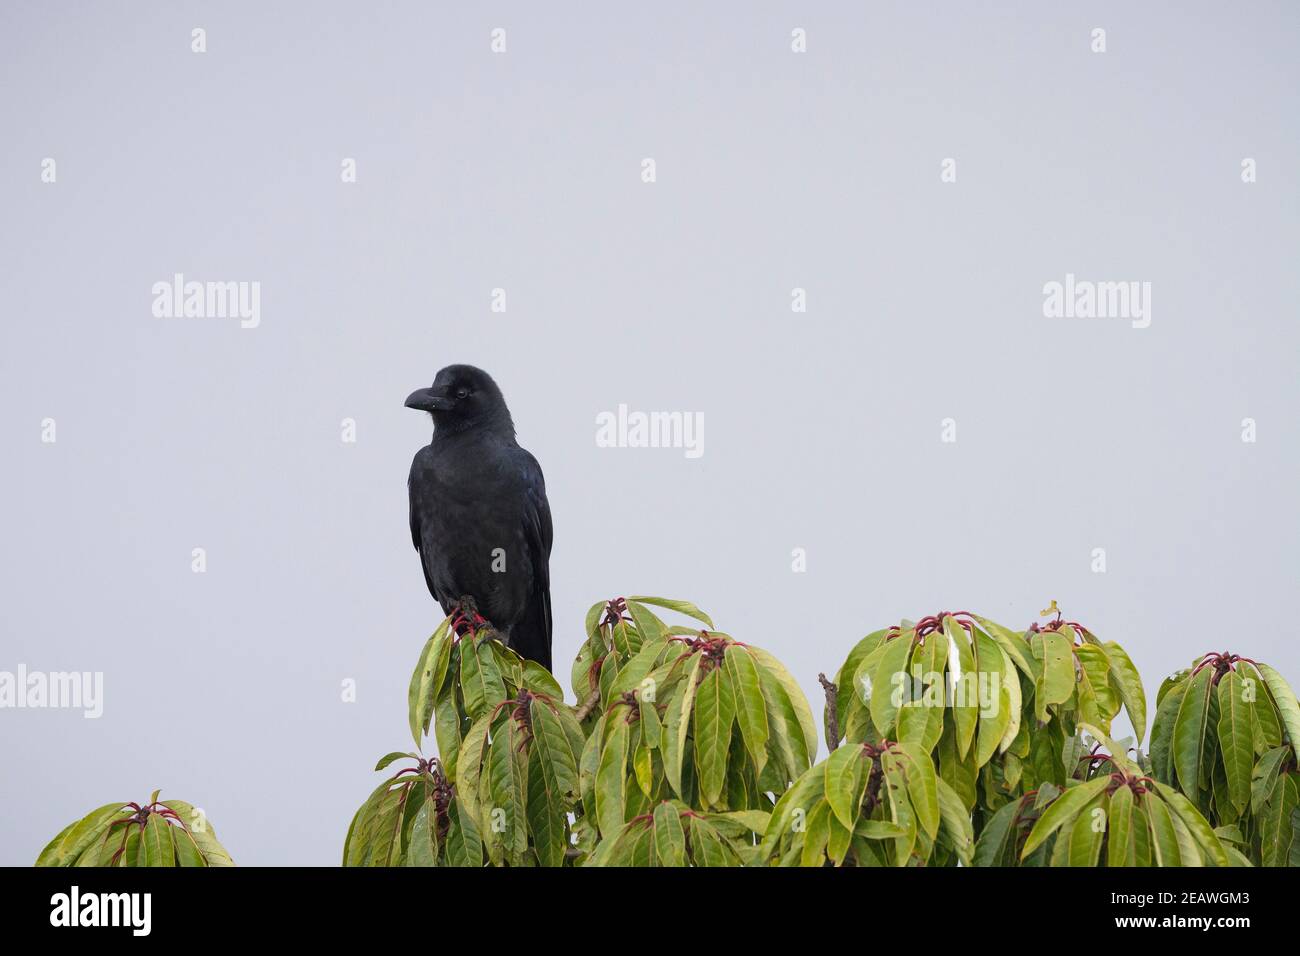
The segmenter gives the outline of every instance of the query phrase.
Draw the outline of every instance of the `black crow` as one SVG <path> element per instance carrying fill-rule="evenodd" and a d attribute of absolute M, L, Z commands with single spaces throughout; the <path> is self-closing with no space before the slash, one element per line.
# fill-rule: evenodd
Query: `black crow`
<path fill-rule="evenodd" d="M 410 529 L 429 590 L 446 614 L 464 614 L 463 598 L 471 598 L 474 606 L 517 653 L 550 669 L 552 632 L 548 565 L 552 542 L 552 524 L 542 471 L 534 456 L 517 444 L 513 422 L 500 389 L 486 372 L 469 365 L 451 365 L 438 372 L 432 387 L 415 390 L 406 400 L 405 407 L 430 412 L 434 425 L 432 441 L 414 455 L 409 477 Z"/>

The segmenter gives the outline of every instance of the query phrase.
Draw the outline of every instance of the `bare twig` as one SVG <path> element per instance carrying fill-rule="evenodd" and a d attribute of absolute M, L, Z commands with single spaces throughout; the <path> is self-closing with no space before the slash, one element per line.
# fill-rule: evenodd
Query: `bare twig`
<path fill-rule="evenodd" d="M 580 723 L 588 717 L 600 702 L 600 691 L 597 689 L 592 691 L 588 697 L 577 709 L 575 713 L 576 719 Z"/>
<path fill-rule="evenodd" d="M 839 736 L 837 702 L 838 689 L 836 684 L 829 680 L 824 673 L 819 673 L 818 679 L 825 692 L 826 698 L 824 714 L 824 720 L 828 746 L 831 751 L 837 749 L 839 742 Z"/>

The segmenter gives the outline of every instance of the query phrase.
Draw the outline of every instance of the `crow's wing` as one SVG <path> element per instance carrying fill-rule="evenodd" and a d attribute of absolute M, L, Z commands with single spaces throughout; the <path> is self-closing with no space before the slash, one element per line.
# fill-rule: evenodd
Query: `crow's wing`
<path fill-rule="evenodd" d="M 430 594 L 441 604 L 441 600 L 435 588 L 429 569 L 429 564 L 423 549 L 420 510 L 417 504 L 417 498 L 414 487 L 415 471 L 414 466 L 408 479 L 409 521 L 413 544 L 420 557 L 421 568 Z"/>
<path fill-rule="evenodd" d="M 520 654 L 551 669 L 552 619 L 549 589 L 549 560 L 553 537 L 552 521 L 542 471 L 535 457 L 520 448 L 524 498 L 523 517 L 524 539 L 533 571 L 532 587 L 524 617 L 511 629 L 511 643 Z"/>

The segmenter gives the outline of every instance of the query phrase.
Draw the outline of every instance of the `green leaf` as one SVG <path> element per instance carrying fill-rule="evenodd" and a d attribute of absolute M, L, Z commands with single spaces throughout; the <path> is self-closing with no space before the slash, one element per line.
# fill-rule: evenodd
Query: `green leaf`
<path fill-rule="evenodd" d="M 407 865 L 419 867 L 432 867 L 437 866 L 438 851 L 436 833 L 436 808 L 432 800 L 424 800 L 417 811 L 411 832 L 406 861 Z"/>
<path fill-rule="evenodd" d="M 653 811 L 653 832 L 657 859 L 661 866 L 679 867 L 686 866 L 685 839 L 678 808 L 670 802 L 662 802 Z"/>
<path fill-rule="evenodd" d="M 493 735 L 488 753 L 489 791 L 493 805 L 483 807 L 483 817 L 485 825 L 507 860 L 517 866 L 527 849 L 527 834 L 528 754 L 524 752 L 522 734 L 513 719 L 507 719 Z"/>
<path fill-rule="evenodd" d="M 747 649 L 738 644 L 728 644 L 725 650 L 724 670 L 730 679 L 736 706 L 736 719 L 747 751 L 757 771 L 761 773 L 767 758 L 766 748 L 770 730 L 757 665 Z"/>
<path fill-rule="evenodd" d="M 390 752 L 379 760 L 374 769 L 376 771 L 380 771 L 384 769 L 396 760 L 408 757 L 419 760 L 418 755 L 410 753 L 394 752 Z"/>
<path fill-rule="evenodd" d="M 427 727 L 431 704 L 436 694 L 436 685 L 440 685 L 446 672 L 450 649 L 449 619 L 443 621 L 425 643 L 410 681 L 408 693 L 408 709 L 410 728 L 417 746 L 421 743 L 423 730 Z"/>
<path fill-rule="evenodd" d="M 101 806 L 64 830 L 59 837 L 44 849 L 38 858 L 35 866 L 71 866 L 83 851 L 99 838 L 115 819 L 128 815 L 122 812 L 126 805 L 120 802 Z"/>
<path fill-rule="evenodd" d="M 1177 832 L 1170 817 L 1170 812 L 1162 800 L 1150 797 L 1142 801 L 1152 832 L 1153 861 L 1156 866 L 1165 867 L 1176 867 L 1181 865 L 1181 857 Z"/>
<path fill-rule="evenodd" d="M 956 740 L 959 754 L 964 760 L 969 754 L 977 727 L 979 715 L 978 689 L 975 658 L 966 631 L 952 615 L 943 618 L 943 631 L 948 645 L 948 676 L 954 687 L 953 715 L 956 729 Z"/>
<path fill-rule="evenodd" d="M 861 746 L 847 744 L 833 751 L 824 763 L 824 790 L 826 799 L 839 822 L 850 831 L 854 828 L 867 783 L 866 761 Z"/>
<path fill-rule="evenodd" d="M 175 847 L 177 864 L 182 867 L 195 868 L 205 867 L 207 864 L 199 847 L 188 830 L 182 827 L 172 827 L 172 835 Z"/>
<path fill-rule="evenodd" d="M 1250 704 L 1243 699 L 1244 689 L 1243 680 L 1231 669 L 1221 677 L 1218 686 L 1219 717 L 1217 727 L 1221 757 L 1232 803 L 1239 813 L 1244 812 L 1251 796 L 1251 777 L 1254 761 L 1254 745 L 1252 724 L 1250 720 Z"/>
<path fill-rule="evenodd" d="M 1199 846 L 1207 852 L 1217 866 L 1228 866 L 1228 858 L 1220 841 L 1204 818 L 1192 803 L 1181 793 L 1174 788 L 1156 781 L 1155 786 L 1157 793 L 1167 802 L 1174 813 L 1195 839 Z"/>
<path fill-rule="evenodd" d="M 627 597 L 627 601 L 666 608 L 703 622 L 709 629 L 713 629 L 714 625 L 710 617 L 691 602 L 654 597 L 642 596 Z"/>
<path fill-rule="evenodd" d="M 695 760 L 698 769 L 701 794 L 705 806 L 719 806 L 726 781 L 727 766 L 735 708 L 730 683 L 718 668 L 709 671 L 699 685 L 694 711 Z"/>
<path fill-rule="evenodd" d="M 1068 702 L 1074 693 L 1075 683 L 1074 658 L 1069 640 L 1058 633 L 1043 632 L 1031 638 L 1031 646 L 1044 668 L 1036 688 L 1035 698 L 1036 716 L 1041 722 L 1048 719 L 1048 706 Z"/>
<path fill-rule="evenodd" d="M 637 629 L 640 633 L 643 642 L 653 640 L 661 640 L 665 633 L 665 624 L 644 605 L 630 598 L 627 603 L 629 613 Z"/>
<path fill-rule="evenodd" d="M 617 834 L 624 825 L 627 754 L 630 734 L 628 724 L 620 712 L 616 711 L 609 717 L 613 722 L 600 753 L 595 792 L 597 821 L 602 835 L 609 838 Z"/>
<path fill-rule="evenodd" d="M 936 778 L 936 782 L 942 830 L 962 865 L 968 867 L 974 864 L 975 841 L 971 817 L 958 794 L 940 778 Z"/>
<path fill-rule="evenodd" d="M 1173 762 L 1179 786 L 1190 794 L 1196 794 L 1200 784 L 1205 749 L 1204 742 L 1209 716 L 1210 696 L 1213 692 L 1212 678 L 1214 668 L 1206 666 L 1193 676 L 1183 697 L 1174 727 L 1172 743 Z"/>
<path fill-rule="evenodd" d="M 472 867 L 477 868 L 483 866 L 483 847 L 481 834 L 473 817 L 468 812 L 459 798 L 453 804 L 447 836 L 447 844 L 448 864 L 456 867 Z"/>
<path fill-rule="evenodd" d="M 673 694 L 668 703 L 667 712 L 667 735 L 669 739 L 664 753 L 665 773 L 671 787 L 678 796 L 682 796 L 682 765 L 691 724 L 691 717 L 695 701 L 699 673 L 703 658 L 702 654 L 696 653 L 690 657 L 690 666 L 680 690 Z"/>
<path fill-rule="evenodd" d="M 1300 754 L 1300 705 L 1295 694 L 1279 672 L 1267 664 L 1258 664 L 1257 668 L 1264 680 L 1279 714 L 1288 739 L 1294 751 Z"/>
<path fill-rule="evenodd" d="M 982 699 L 975 748 L 975 762 L 978 767 L 984 766 L 997 752 L 1006 735 L 1012 716 L 1012 708 L 1019 709 L 1019 679 L 1002 650 L 988 635 L 977 629 L 973 635 L 976 643 L 979 693 L 995 695 L 993 712 L 986 714 Z M 1016 688 L 1013 703 L 1012 682 Z"/>
<path fill-rule="evenodd" d="M 1107 866 L 1112 867 L 1135 866 L 1134 803 L 1133 792 L 1126 786 L 1119 786 L 1110 797 L 1107 818 L 1108 831 L 1107 848 Z M 1138 820 L 1141 824 L 1145 825 L 1145 820 Z"/>
<path fill-rule="evenodd" d="M 181 818 L 203 855 L 206 865 L 210 867 L 233 867 L 234 863 L 227 851 L 218 841 L 212 824 L 190 804 L 179 800 L 162 801 L 162 805 L 172 810 Z"/>
<path fill-rule="evenodd" d="M 793 712 L 797 721 L 796 725 L 802 736 L 802 747 L 797 748 L 806 757 L 805 767 L 814 759 L 818 751 L 819 739 L 816 721 L 806 698 L 798 683 L 781 662 L 770 653 L 760 648 L 751 645 L 747 648 L 758 666 L 774 677 L 785 693 L 789 707 Z"/>
<path fill-rule="evenodd" d="M 1127 654 L 1120 645 L 1113 641 L 1103 643 L 1110 666 L 1110 674 L 1111 680 L 1123 703 L 1135 731 L 1137 744 L 1141 745 L 1146 729 L 1146 698 L 1140 675 Z"/>
<path fill-rule="evenodd" d="M 1098 794 L 1110 784 L 1110 778 L 1105 775 L 1066 790 L 1041 814 L 1031 831 L 1021 852 L 1022 861 L 1028 856 L 1060 827 L 1071 820 Z"/>
<path fill-rule="evenodd" d="M 466 713 L 474 721 L 506 698 L 504 683 L 496 658 L 490 646 L 491 638 L 466 638 L 461 641 L 460 656 L 461 687 Z"/>
<path fill-rule="evenodd" d="M 1253 814 L 1261 814 L 1265 802 L 1271 793 L 1283 762 L 1291 752 L 1289 746 L 1279 746 L 1268 751 L 1262 756 L 1252 771 L 1250 808 Z"/>
<path fill-rule="evenodd" d="M 870 714 L 876 728 L 883 738 L 894 739 L 898 736 L 895 728 L 900 702 L 900 682 L 907 680 L 906 668 L 912 653 L 914 631 L 903 631 L 887 642 L 871 676 L 870 703 Z"/>
<path fill-rule="evenodd" d="M 906 783 L 908 797 L 923 831 L 933 840 L 938 830 L 940 816 L 935 768 L 928 754 L 920 753 L 910 746 L 901 744 L 886 755 L 891 760 L 896 760 Z"/>
<path fill-rule="evenodd" d="M 566 827 L 569 798 L 557 779 L 557 765 L 544 755 L 544 749 L 535 745 L 539 737 L 534 736 L 534 744 L 529 753 L 528 785 L 526 815 L 538 864 L 544 867 L 561 867 L 564 862 L 567 842 Z"/>
<path fill-rule="evenodd" d="M 579 796 L 578 765 L 581 755 L 573 749 L 576 741 L 564 731 L 563 718 L 545 702 L 534 698 L 530 703 L 530 717 L 533 733 L 532 749 L 538 753 L 540 759 L 554 778 L 553 782 L 559 799 L 567 806 Z"/>
<path fill-rule="evenodd" d="M 1017 815 L 1020 805 L 1020 800 L 1013 800 L 997 810 L 985 824 L 976 843 L 973 864 L 977 867 L 993 867 L 1007 865 L 1005 858 L 1009 849 L 1014 849 L 1014 844 L 1012 822 Z"/>
<path fill-rule="evenodd" d="M 1152 766 L 1152 773 L 1155 778 L 1167 783 L 1174 783 L 1173 746 L 1173 734 L 1181 704 L 1188 686 L 1185 680 L 1174 684 L 1167 685 L 1160 698 L 1152 730 L 1150 745 L 1150 755 Z"/>
<path fill-rule="evenodd" d="M 1104 796 L 1100 795 L 1092 800 L 1076 817 L 1070 829 L 1068 852 L 1068 859 L 1070 867 L 1093 867 L 1097 865 L 1103 839 L 1106 835 L 1106 827 L 1098 828 L 1095 814 L 1105 801 Z M 1113 827 L 1111 833 L 1112 846 L 1119 846 Z M 1126 790 L 1130 797 L 1128 805 L 1130 810 L 1132 805 L 1131 792 Z M 1111 810 L 1115 809 L 1114 801 L 1111 800 Z"/>
<path fill-rule="evenodd" d="M 146 865 L 150 867 L 175 867 L 175 851 L 170 832 L 171 827 L 160 814 L 150 813 L 145 822 L 144 832 L 142 836 L 145 846 Z"/>

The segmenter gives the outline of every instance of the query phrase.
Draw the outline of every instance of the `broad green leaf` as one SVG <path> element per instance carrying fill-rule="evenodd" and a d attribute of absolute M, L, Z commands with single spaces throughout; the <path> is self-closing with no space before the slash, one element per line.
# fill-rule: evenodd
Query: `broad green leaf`
<path fill-rule="evenodd" d="M 481 808 L 485 829 L 485 835 L 499 846 L 506 860 L 517 866 L 527 848 L 527 822 L 526 804 L 528 789 L 528 754 L 521 749 L 522 741 L 521 733 L 513 719 L 507 719 L 493 735 L 488 751 L 488 791 L 492 803 Z"/>
<path fill-rule="evenodd" d="M 1155 785 L 1156 791 L 1166 802 L 1175 815 L 1193 836 L 1200 848 L 1208 854 L 1216 866 L 1228 866 L 1228 858 L 1221 843 L 1207 822 L 1194 805 L 1184 795 L 1174 788 L 1156 781 Z"/>
<path fill-rule="evenodd" d="M 177 864 L 182 867 L 195 868 L 203 867 L 207 865 L 202 853 L 194 839 L 186 829 L 181 827 L 173 827 L 172 835 L 175 847 Z"/>
<path fill-rule="evenodd" d="M 82 852 L 99 838 L 114 820 L 129 815 L 130 810 L 121 802 L 102 806 L 65 829 L 59 837 L 44 849 L 36 862 L 36 866 L 69 866 L 80 856 Z M 128 813 L 123 813 L 125 807 Z"/>
<path fill-rule="evenodd" d="M 1107 866 L 1112 867 L 1135 866 L 1134 803 L 1133 791 L 1126 786 L 1119 786 L 1110 797 L 1107 818 L 1108 833 L 1107 848 Z M 1145 820 L 1138 819 L 1138 823 L 1145 826 Z"/>
<path fill-rule="evenodd" d="M 1161 799 L 1149 795 L 1142 803 L 1148 819 L 1152 835 L 1153 861 L 1156 866 L 1165 867 L 1176 867 L 1181 865 L 1181 857 L 1177 832 L 1170 816 L 1170 811 Z"/>
<path fill-rule="evenodd" d="M 390 752 L 379 760 L 374 769 L 376 771 L 380 771 L 384 769 L 396 760 L 406 758 L 419 759 L 417 755 L 412 753 L 394 752 Z"/>
<path fill-rule="evenodd" d="M 1031 662 L 1032 654 L 1024 636 L 979 615 L 971 615 L 984 631 L 995 640 L 1020 671 L 1032 680 L 1036 678 L 1038 670 Z"/>
<path fill-rule="evenodd" d="M 705 675 L 698 688 L 693 717 L 694 721 L 695 758 L 703 801 L 706 806 L 719 806 L 726 781 L 727 766 L 735 708 L 730 682 L 717 667 Z"/>
<path fill-rule="evenodd" d="M 564 864 L 566 844 L 566 825 L 570 793 L 559 783 L 556 763 L 549 759 L 553 754 L 536 745 L 539 736 L 534 735 L 534 745 L 530 748 L 527 787 L 526 815 L 538 864 L 544 867 L 560 867 Z"/>
<path fill-rule="evenodd" d="M 148 867 L 175 867 L 175 851 L 170 832 L 171 826 L 157 813 L 150 813 L 145 822 L 143 837 Z"/>
<path fill-rule="evenodd" d="M 453 805 L 447 837 L 447 861 L 449 866 L 477 868 L 483 866 L 483 849 L 482 838 L 475 819 L 466 809 L 461 800 L 457 799 Z"/>
<path fill-rule="evenodd" d="M 907 745 L 901 745 L 887 755 L 896 761 L 906 782 L 908 797 L 923 831 L 933 840 L 937 832 L 940 818 L 936 771 L 928 753 L 922 753 Z"/>
<path fill-rule="evenodd" d="M 942 830 L 963 866 L 972 866 L 974 859 L 975 841 L 971 818 L 960 797 L 941 778 L 936 778 L 936 783 Z"/>
<path fill-rule="evenodd" d="M 653 829 L 657 860 L 661 866 L 681 867 L 686 865 L 685 852 L 685 839 L 678 808 L 670 802 L 662 802 L 653 811 Z"/>
<path fill-rule="evenodd" d="M 1106 824 L 1099 825 L 1099 820 L 1107 820 L 1104 795 L 1098 795 L 1076 817 L 1070 828 L 1068 858 L 1070 867 L 1093 867 L 1097 865 L 1102 842 L 1107 834 Z M 1111 847 L 1118 847 L 1121 837 L 1112 826 L 1110 831 Z M 1129 793 L 1128 810 L 1132 809 L 1132 793 L 1123 787 L 1125 793 Z M 1109 810 L 1116 812 L 1115 801 L 1111 800 Z M 1101 810 L 1100 818 L 1095 814 Z"/>
<path fill-rule="evenodd" d="M 421 803 L 413 824 L 407 853 L 406 864 L 410 866 L 423 867 L 432 867 L 437 866 L 438 851 L 436 831 L 437 825 L 435 804 L 430 800 L 426 800 Z"/>
<path fill-rule="evenodd" d="M 737 644 L 731 644 L 726 647 L 724 670 L 730 679 L 736 706 L 736 719 L 747 750 L 758 772 L 762 772 L 767 756 L 766 750 L 769 733 L 766 704 L 763 698 L 758 670 L 753 658 L 747 649 Z"/>
<path fill-rule="evenodd" d="M 1300 705 L 1295 694 L 1280 673 L 1271 666 L 1261 663 L 1256 666 L 1264 680 L 1279 714 L 1288 739 L 1294 751 L 1300 754 Z"/>
<path fill-rule="evenodd" d="M 491 639 L 464 638 L 461 643 L 460 654 L 460 666 L 461 687 L 466 712 L 474 721 L 506 698 L 504 684 L 498 663 L 490 645 Z"/>
<path fill-rule="evenodd" d="M 627 597 L 627 602 L 637 602 L 641 604 L 661 607 L 672 610 L 703 622 L 709 629 L 713 629 L 714 625 L 710 617 L 691 602 L 654 597 L 642 596 Z"/>
<path fill-rule="evenodd" d="M 1221 677 L 1218 686 L 1219 717 L 1217 727 L 1221 758 L 1231 801 L 1239 813 L 1244 812 L 1251 796 L 1251 777 L 1254 761 L 1254 743 L 1250 712 L 1250 704 L 1243 699 L 1244 689 L 1243 680 L 1231 669 Z"/>
<path fill-rule="evenodd" d="M 624 823 L 627 752 L 629 743 L 629 727 L 621 713 L 616 710 L 612 714 L 613 725 L 601 751 L 596 777 L 595 793 L 597 818 L 601 833 L 607 837 L 612 837 L 622 829 Z"/>
<path fill-rule="evenodd" d="M 1018 813 L 1020 806 L 1020 800 L 1013 800 L 997 810 L 985 824 L 976 843 L 973 864 L 977 867 L 990 867 L 1006 865 L 1005 858 L 1009 849 L 1014 849 L 1015 830 L 1011 826 Z"/>
<path fill-rule="evenodd" d="M 465 804 L 465 809 L 477 818 L 481 818 L 479 804 L 480 780 L 487 751 L 491 714 L 485 714 L 472 724 L 461 742 L 456 762 L 458 799 Z"/>
<path fill-rule="evenodd" d="M 1043 671 L 1036 688 L 1035 698 L 1036 716 L 1041 721 L 1047 721 L 1049 705 L 1065 703 L 1071 699 L 1075 686 L 1074 658 L 1069 640 L 1059 633 L 1043 632 L 1031 638 L 1031 647 L 1042 664 Z"/>
<path fill-rule="evenodd" d="M 428 719 L 432 702 L 447 670 L 451 641 L 448 621 L 444 620 L 427 641 L 423 648 L 410 682 L 408 693 L 408 709 L 410 728 L 417 747 L 421 742 L 424 729 L 428 727 Z"/>
<path fill-rule="evenodd" d="M 1266 752 L 1252 770 L 1250 807 L 1253 814 L 1261 814 L 1265 801 L 1272 792 L 1282 764 L 1291 752 L 1289 746 L 1280 746 Z"/>
<path fill-rule="evenodd" d="M 802 750 L 809 764 L 815 758 L 818 750 L 819 740 L 817 725 L 808 701 L 798 683 L 781 662 L 770 653 L 760 648 L 750 645 L 747 648 L 760 669 L 764 669 L 774 677 L 784 691 L 797 719 L 797 728 L 802 734 Z"/>
<path fill-rule="evenodd" d="M 579 796 L 578 765 L 581 754 L 573 749 L 575 741 L 565 732 L 561 716 L 545 702 L 535 698 L 530 703 L 530 716 L 533 734 L 532 747 L 553 777 L 558 797 L 566 806 Z"/>
<path fill-rule="evenodd" d="M 169 800 L 160 802 L 176 813 L 184 823 L 203 855 L 207 866 L 212 867 L 231 867 L 235 865 L 225 848 L 219 843 L 210 821 L 190 804 L 179 800 Z"/>
<path fill-rule="evenodd" d="M 978 679 L 974 653 L 965 630 L 953 616 L 943 618 L 943 632 L 948 648 L 948 677 L 953 696 L 952 711 L 956 729 L 956 739 L 959 755 L 966 760 L 973 743 L 979 717 Z M 931 635 L 927 640 L 935 639 L 937 635 Z"/>
<path fill-rule="evenodd" d="M 630 598 L 627 603 L 629 613 L 637 629 L 640 633 L 642 642 L 662 639 L 665 631 L 665 625 L 649 608 Z"/>
<path fill-rule="evenodd" d="M 888 641 L 876 664 L 876 668 L 871 677 L 871 690 L 870 713 L 877 730 L 885 739 L 896 739 L 897 735 L 895 727 L 900 703 L 900 683 L 907 679 L 906 669 L 911 657 L 914 631 L 904 631 Z"/>
<path fill-rule="evenodd" d="M 852 832 L 867 783 L 867 772 L 870 762 L 865 760 L 862 747 L 851 744 L 847 744 L 831 752 L 824 764 L 825 781 L 824 786 L 825 796 L 835 816 L 843 826 Z"/>
<path fill-rule="evenodd" d="M 1212 678 L 1214 669 L 1208 666 L 1203 668 L 1192 677 L 1187 690 L 1183 696 L 1173 731 L 1172 748 L 1173 762 L 1179 786 L 1187 792 L 1194 795 L 1199 789 L 1205 752 L 1204 740 L 1207 730 L 1210 708 L 1210 696 L 1213 692 Z"/>
<path fill-rule="evenodd" d="M 692 656 L 681 690 L 670 699 L 667 714 L 670 740 L 664 754 L 665 774 L 674 792 L 682 796 L 682 764 L 686 750 L 686 743 L 691 727 L 691 717 L 694 707 L 703 655 L 698 653 Z"/>
<path fill-rule="evenodd" d="M 830 809 L 826 801 L 819 801 L 808 815 L 800 861 L 801 867 L 820 867 L 825 863 L 824 854 L 830 835 Z"/>
<path fill-rule="evenodd" d="M 983 631 L 976 629 L 975 634 L 980 709 L 975 748 L 975 762 L 978 767 L 984 766 L 998 750 L 1007 733 L 1012 717 L 1012 708 L 1019 709 L 1019 678 L 1001 648 Z M 1015 683 L 1014 703 L 1011 687 Z"/>
<path fill-rule="evenodd" d="M 897 739 L 928 753 L 936 746 L 943 732 L 945 701 L 944 669 L 947 649 L 938 635 L 933 635 L 914 648 L 907 683 L 898 712 L 897 723 Z"/>
<path fill-rule="evenodd" d="M 1103 645 L 1110 663 L 1110 676 L 1113 684 L 1121 699 L 1128 714 L 1136 735 L 1136 742 L 1141 745 L 1146 728 L 1146 698 L 1140 675 L 1128 655 L 1120 645 L 1113 641 L 1107 641 Z"/>
<path fill-rule="evenodd" d="M 1025 859 L 1040 845 L 1059 828 L 1070 820 L 1098 794 L 1110 784 L 1110 778 L 1105 775 L 1066 790 L 1041 814 L 1031 831 L 1021 852 L 1021 860 Z"/>
<path fill-rule="evenodd" d="M 1173 734 L 1181 704 L 1188 687 L 1186 680 L 1165 687 L 1161 695 L 1153 725 L 1150 746 L 1150 754 L 1153 777 L 1167 783 L 1174 783 L 1173 744 Z"/>

